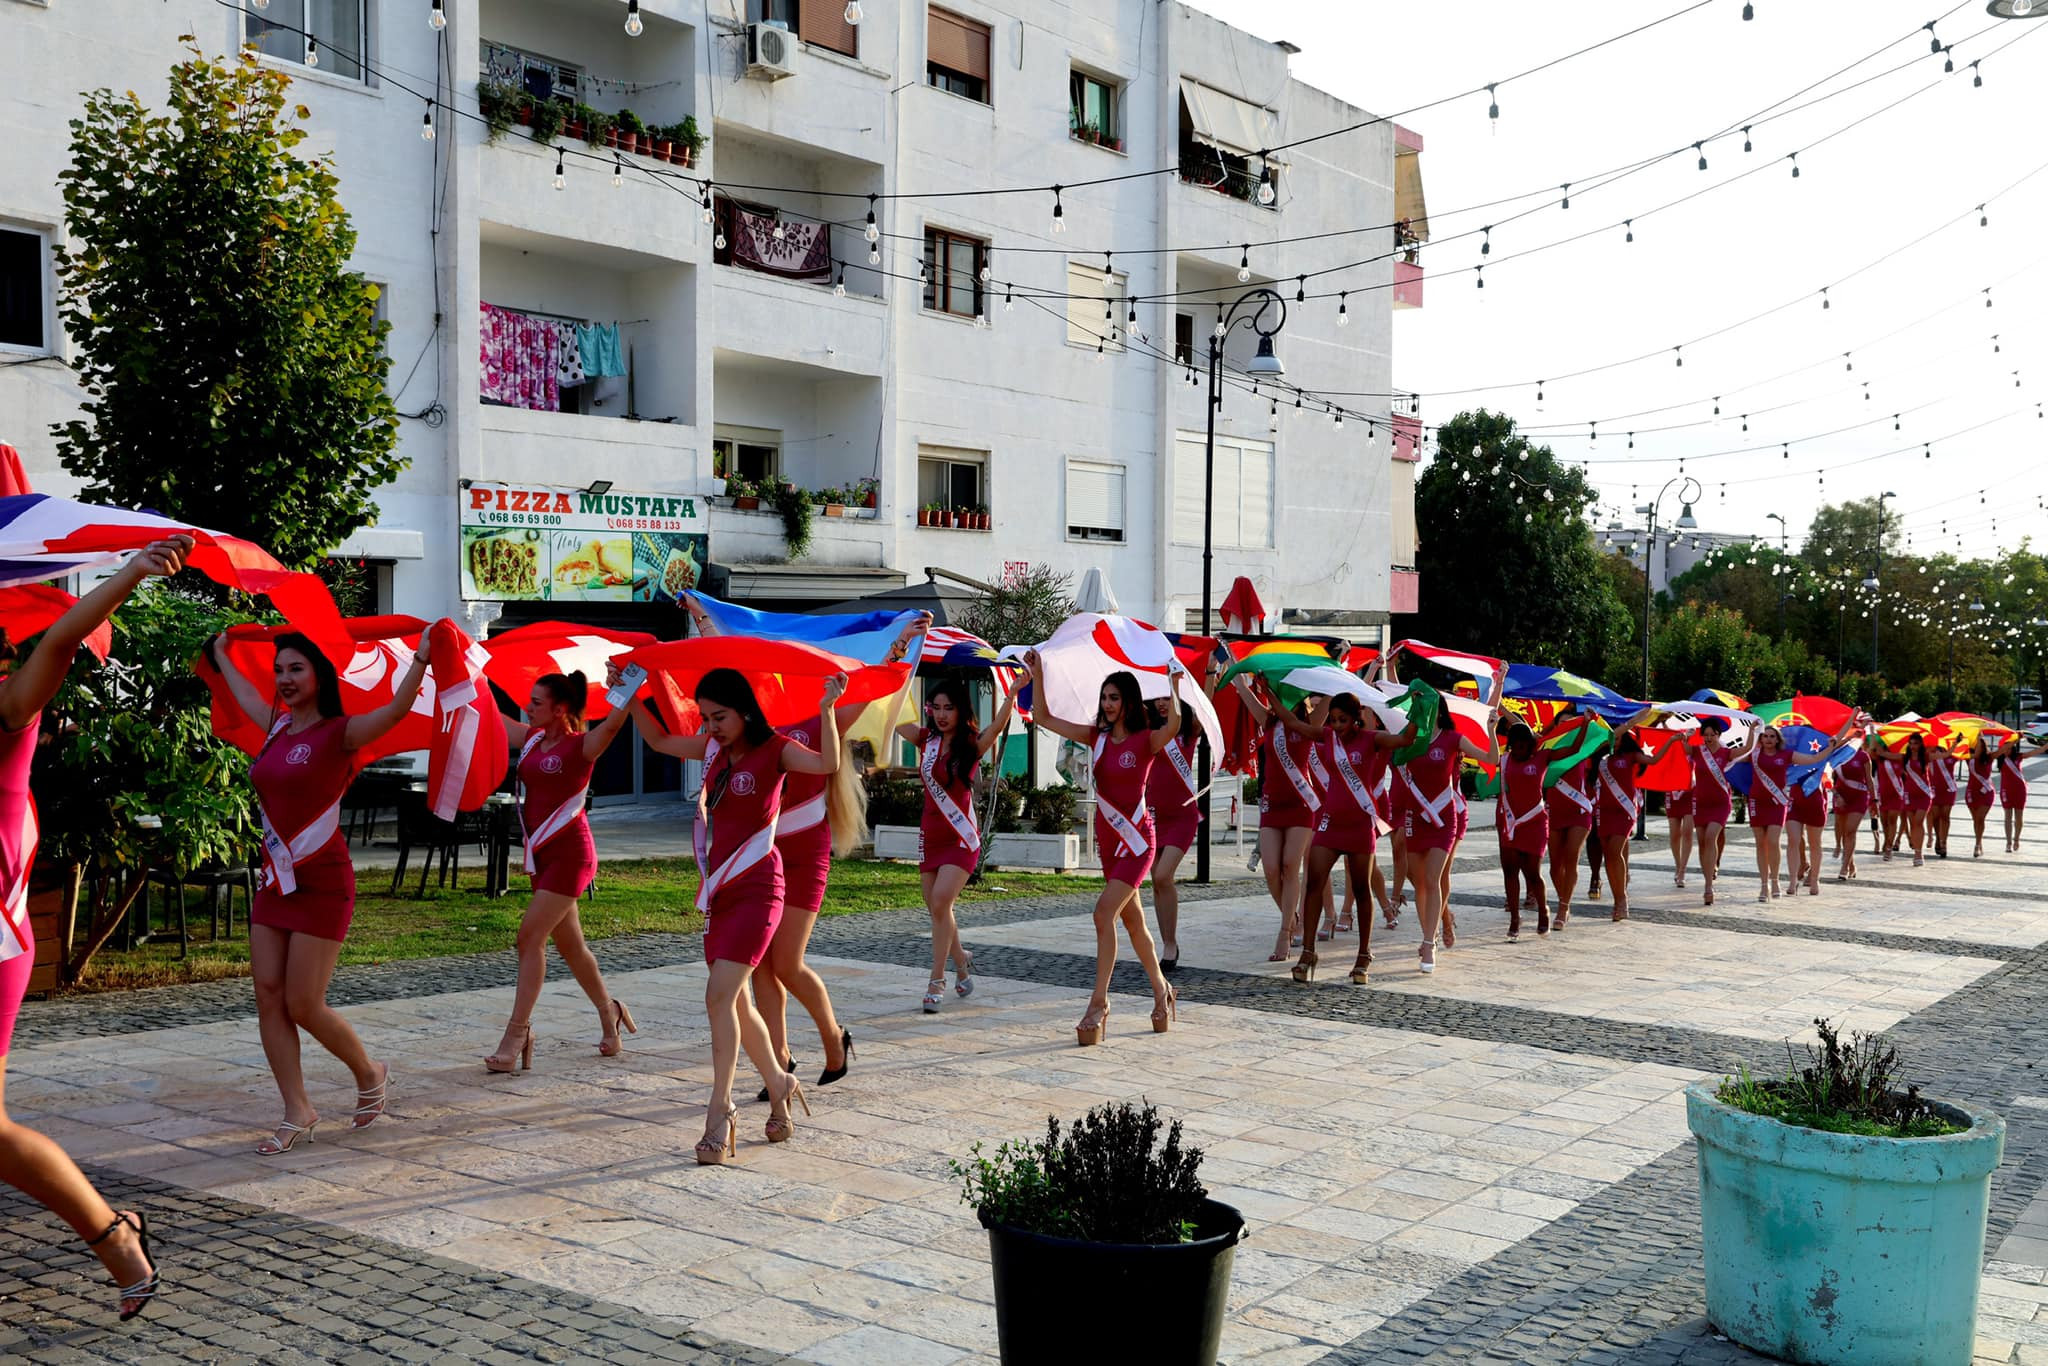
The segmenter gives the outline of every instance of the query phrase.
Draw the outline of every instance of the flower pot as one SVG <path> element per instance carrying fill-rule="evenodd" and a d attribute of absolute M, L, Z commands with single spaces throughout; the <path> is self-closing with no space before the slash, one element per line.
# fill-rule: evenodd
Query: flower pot
<path fill-rule="evenodd" d="M 861 506 L 871 510 L 877 508 L 877 492 L 871 488 L 864 493 Z"/>
<path fill-rule="evenodd" d="M 604 144 L 606 148 L 617 150 L 623 149 L 622 135 L 619 129 L 615 127 L 611 127 L 606 131 Z"/>
<path fill-rule="evenodd" d="M 1104 144 L 1112 150 L 1123 151 L 1123 140 L 1119 138 L 1107 139 Z"/>
<path fill-rule="evenodd" d="M 833 503 L 823 504 L 823 514 L 828 517 L 844 517 L 846 509 L 845 504 Z"/>
<path fill-rule="evenodd" d="M 673 146 L 670 159 L 673 164 L 687 168 L 693 164 L 693 152 L 687 143 L 678 143 Z"/>
<path fill-rule="evenodd" d="M 667 162 L 671 159 L 672 144 L 669 139 L 658 138 L 654 140 L 652 154 L 656 160 Z"/>
<path fill-rule="evenodd" d="M 1697 1139 L 1707 1314 L 1718 1330 L 1750 1348 L 1788 1361 L 1866 1366 L 1967 1366 L 1972 1357 L 1990 1175 L 2002 1156 L 2005 1123 L 1996 1116 L 1935 1104 L 1944 1116 L 1971 1128 L 1950 1136 L 1896 1139 L 1837 1134 L 1793 1126 L 1731 1107 L 1714 1097 L 1718 1083 L 1707 1079 L 1687 1087 L 1687 1124 Z"/>
<path fill-rule="evenodd" d="M 652 157 L 654 149 L 654 140 L 651 134 L 643 133 L 636 134 L 636 150 L 639 155 Z"/>
<path fill-rule="evenodd" d="M 520 127 L 531 127 L 535 113 L 531 107 L 523 107 L 516 110 L 514 114 L 514 120 Z"/>
<path fill-rule="evenodd" d="M 567 140 L 580 142 L 587 140 L 587 125 L 580 121 L 571 120 L 565 123 L 564 135 Z"/>
<path fill-rule="evenodd" d="M 917 513 L 917 526 L 922 527 L 930 527 L 932 515 L 928 510 L 923 509 L 919 509 Z"/>
<path fill-rule="evenodd" d="M 1008 1366 L 1074 1359 L 1076 1325 L 1088 1324 L 1085 1356 L 1090 1360 L 1158 1363 L 1162 1366 L 1213 1366 L 1217 1359 L 1236 1245 L 1245 1235 L 1244 1219 L 1232 1208 L 1210 1199 L 1200 1209 L 1192 1242 L 1161 1245 L 1098 1244 L 1032 1233 L 1001 1225 L 988 1226 L 1001 1360 Z M 1133 1312 L 1136 1306 L 1158 1306 L 1162 1312 Z"/>
<path fill-rule="evenodd" d="M 986 531 L 991 529 L 992 519 L 992 514 L 979 512 L 976 516 L 976 523 L 977 529 Z"/>
<path fill-rule="evenodd" d="M 760 504 L 758 496 L 739 496 L 734 498 L 734 505 L 737 510 L 757 510 Z"/>

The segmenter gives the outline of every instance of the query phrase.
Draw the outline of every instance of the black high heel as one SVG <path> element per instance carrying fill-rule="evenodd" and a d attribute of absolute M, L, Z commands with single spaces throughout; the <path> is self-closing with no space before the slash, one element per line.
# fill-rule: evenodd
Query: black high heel
<path fill-rule="evenodd" d="M 771 1099 L 767 1086 L 763 1086 L 756 1097 L 757 1102 L 766 1103 Z M 794 1074 L 796 1070 L 796 1064 L 792 1053 L 784 1065 L 784 1070 L 790 1074 Z"/>
<path fill-rule="evenodd" d="M 139 1301 L 134 1309 L 121 1312 L 119 1317 L 124 1323 L 141 1314 L 159 1293 L 160 1277 L 150 1249 L 147 1215 L 137 1212 L 131 1220 L 129 1212 L 117 1212 L 113 1221 L 97 1236 L 86 1241 L 87 1247 L 94 1247 L 103 1242 L 124 1225 L 136 1232 L 141 1252 L 149 1269 L 148 1278 L 130 1287 L 116 1287 L 119 1299 Z"/>
<path fill-rule="evenodd" d="M 848 1073 L 854 1053 L 852 1037 L 849 1030 L 842 1028 L 840 1039 L 842 1045 L 843 1061 L 841 1067 L 822 1069 L 816 1084 L 821 1087 L 831 1084 L 845 1077 Z"/>

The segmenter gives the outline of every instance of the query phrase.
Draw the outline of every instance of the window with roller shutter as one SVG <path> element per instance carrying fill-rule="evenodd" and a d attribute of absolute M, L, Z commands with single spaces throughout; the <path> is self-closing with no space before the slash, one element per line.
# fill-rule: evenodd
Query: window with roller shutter
<path fill-rule="evenodd" d="M 1258 549 L 1273 545 L 1272 505 L 1274 444 L 1219 435 L 1215 439 L 1214 490 L 1210 501 L 1212 545 L 1217 548 Z M 1176 544 L 1194 546 L 1203 544 L 1205 441 L 1203 433 L 1182 432 L 1177 435 L 1173 487 L 1173 539 Z"/>
<path fill-rule="evenodd" d="M 1069 539 L 1120 542 L 1126 539 L 1124 490 L 1125 472 L 1122 466 L 1093 461 L 1069 458 L 1066 470 L 1067 533 Z"/>
<path fill-rule="evenodd" d="M 986 24 L 934 7 L 928 9 L 927 70 L 928 84 L 978 102 L 991 103 L 991 30 Z"/>
<path fill-rule="evenodd" d="M 826 48 L 851 57 L 858 57 L 858 28 L 846 22 L 844 15 L 844 0 L 757 0 L 756 12 L 760 21 L 785 23 L 806 44 Z"/>

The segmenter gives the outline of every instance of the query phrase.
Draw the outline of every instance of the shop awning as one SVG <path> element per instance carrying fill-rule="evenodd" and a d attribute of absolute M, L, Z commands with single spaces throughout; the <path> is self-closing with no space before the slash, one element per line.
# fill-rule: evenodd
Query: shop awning
<path fill-rule="evenodd" d="M 930 580 L 889 588 L 847 601 L 830 603 L 810 610 L 823 613 L 849 613 L 915 610 L 930 611 L 937 625 L 958 625 L 966 611 L 980 595 L 969 589 Z"/>
<path fill-rule="evenodd" d="M 902 587 L 906 577 L 902 571 L 888 568 L 797 565 L 782 563 L 715 565 L 729 576 L 724 594 L 726 600 L 750 606 L 839 602 L 845 598 Z M 712 586 L 712 576 L 707 576 L 707 586 Z"/>
<path fill-rule="evenodd" d="M 1272 111 L 1187 78 L 1181 78 L 1181 90 L 1196 141 L 1240 157 L 1252 157 L 1284 140 L 1280 134 L 1278 116 Z M 1285 164 L 1285 156 L 1275 153 L 1271 159 L 1277 164 Z"/>

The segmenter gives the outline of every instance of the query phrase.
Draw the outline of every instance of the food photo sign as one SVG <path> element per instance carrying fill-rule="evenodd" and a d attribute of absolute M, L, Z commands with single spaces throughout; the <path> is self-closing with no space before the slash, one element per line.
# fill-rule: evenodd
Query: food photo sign
<path fill-rule="evenodd" d="M 704 500 L 693 495 L 635 493 L 550 486 L 471 482 L 460 491 L 461 589 L 465 600 L 536 601 L 672 602 L 697 585 L 708 559 L 708 516 Z"/>

